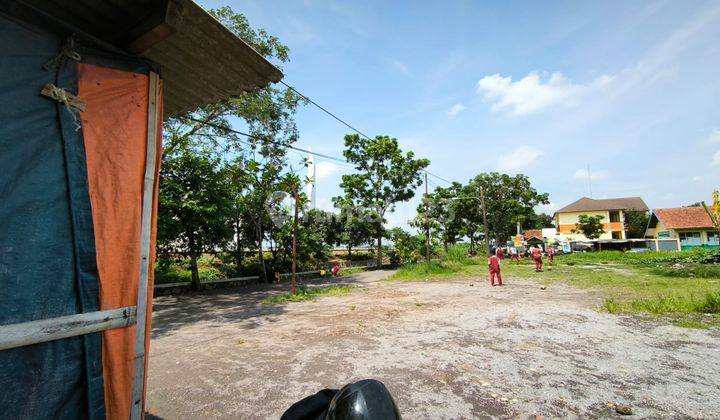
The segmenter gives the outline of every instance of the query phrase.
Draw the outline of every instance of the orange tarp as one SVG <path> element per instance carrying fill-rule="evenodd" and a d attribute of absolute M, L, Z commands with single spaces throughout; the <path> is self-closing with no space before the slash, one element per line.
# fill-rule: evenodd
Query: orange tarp
<path fill-rule="evenodd" d="M 87 159 L 88 181 L 94 228 L 100 287 L 100 310 L 137 305 L 137 290 L 140 268 L 140 242 L 143 182 L 146 156 L 149 76 L 87 64 L 79 64 L 79 95 L 88 104 L 82 115 L 82 126 Z M 130 415 L 134 361 L 135 326 L 104 331 L 102 353 L 106 413 L 108 419 L 128 419 Z M 146 355 L 149 349 L 150 315 L 152 306 L 153 272 L 150 269 L 148 287 L 148 311 L 146 333 Z M 154 261 L 154 252 L 157 203 L 155 198 L 151 246 L 151 268 Z M 159 118 L 157 148 L 161 147 L 161 118 Z M 160 153 L 158 153 L 156 173 L 159 169 Z M 154 193 L 157 198 L 157 176 Z"/>

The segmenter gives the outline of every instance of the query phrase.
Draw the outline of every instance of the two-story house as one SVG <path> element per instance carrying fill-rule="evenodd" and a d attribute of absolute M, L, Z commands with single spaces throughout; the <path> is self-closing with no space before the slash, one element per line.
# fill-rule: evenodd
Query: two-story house
<path fill-rule="evenodd" d="M 625 216 L 626 211 L 649 211 L 648 207 L 640 197 L 634 197 L 603 199 L 595 199 L 584 197 L 556 211 L 554 215 L 554 221 L 560 238 L 566 240 L 588 240 L 581 232 L 574 232 L 580 215 L 597 216 L 602 216 L 604 232 L 599 239 L 604 240 L 615 239 L 619 240 L 626 239 Z"/>

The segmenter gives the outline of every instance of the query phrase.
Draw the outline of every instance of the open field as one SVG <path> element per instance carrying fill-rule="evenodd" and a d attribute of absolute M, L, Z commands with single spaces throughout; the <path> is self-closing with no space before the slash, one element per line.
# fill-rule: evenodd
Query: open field
<path fill-rule="evenodd" d="M 162 418 L 276 418 L 294 402 L 325 387 L 336 387 L 361 378 L 378 378 L 390 388 L 405 418 L 444 418 L 521 417 L 536 414 L 552 417 L 614 417 L 613 403 L 628 404 L 637 416 L 708 418 L 720 411 L 717 390 L 720 386 L 720 331 L 680 328 L 660 318 L 613 314 L 602 311 L 608 291 L 553 277 L 562 275 L 560 268 L 537 276 L 525 266 L 506 269 L 506 287 L 489 288 L 482 265 L 462 265 L 454 275 L 411 281 L 380 281 L 394 273 L 377 271 L 355 275 L 340 281 L 354 287 L 347 293 L 299 302 L 267 304 L 267 297 L 283 295 L 277 286 L 258 286 L 254 288 L 156 299 L 148 384 L 147 411 Z"/>

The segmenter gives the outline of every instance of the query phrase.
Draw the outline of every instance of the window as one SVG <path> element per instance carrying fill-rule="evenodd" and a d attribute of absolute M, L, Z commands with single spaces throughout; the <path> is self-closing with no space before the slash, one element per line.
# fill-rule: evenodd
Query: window
<path fill-rule="evenodd" d="M 614 231 L 610 234 L 612 234 L 612 239 L 622 239 L 622 232 L 618 231 Z"/>
<path fill-rule="evenodd" d="M 681 246 L 698 246 L 702 245 L 701 236 L 701 232 L 679 232 L 678 235 L 681 242 Z"/>
<path fill-rule="evenodd" d="M 609 214 L 610 222 L 620 222 L 620 211 L 610 211 Z"/>
<path fill-rule="evenodd" d="M 710 231 L 711 232 L 707 232 L 707 237 L 709 246 L 710 245 L 720 245 L 720 244 L 718 241 L 718 234 L 719 233 Z"/>

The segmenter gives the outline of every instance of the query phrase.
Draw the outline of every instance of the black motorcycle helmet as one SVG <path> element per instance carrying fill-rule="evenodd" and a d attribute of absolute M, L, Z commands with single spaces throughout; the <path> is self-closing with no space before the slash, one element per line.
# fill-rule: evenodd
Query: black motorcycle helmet
<path fill-rule="evenodd" d="M 400 420 L 401 418 L 396 405 L 391 395 L 385 386 L 381 382 L 371 379 L 366 379 L 345 385 L 332 399 L 326 411 L 325 420 Z"/>

